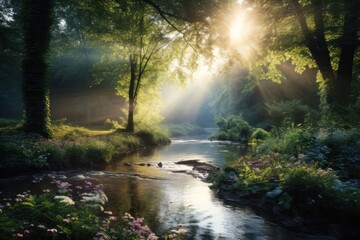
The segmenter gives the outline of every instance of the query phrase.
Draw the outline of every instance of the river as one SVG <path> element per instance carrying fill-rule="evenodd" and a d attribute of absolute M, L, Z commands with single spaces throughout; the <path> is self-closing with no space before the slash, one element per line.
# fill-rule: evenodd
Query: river
<path fill-rule="evenodd" d="M 308 239 L 334 239 L 326 236 L 290 232 L 284 229 L 257 214 L 249 208 L 229 205 L 220 200 L 210 188 L 208 183 L 202 181 L 203 174 L 193 174 L 191 167 L 175 164 L 176 161 L 195 159 L 221 167 L 224 166 L 226 159 L 243 154 L 245 150 L 241 145 L 224 142 L 213 142 L 206 140 L 173 140 L 171 145 L 165 146 L 131 155 L 108 166 L 100 171 L 75 171 L 50 173 L 74 182 L 86 179 L 103 185 L 104 191 L 109 199 L 107 208 L 118 214 L 128 212 L 137 217 L 144 217 L 147 223 L 155 233 L 164 233 L 169 229 L 182 228 L 187 230 L 186 239 L 236 239 L 253 240 L 272 239 L 277 240 Z M 0 188 L 3 195 L 9 192 L 16 191 L 20 192 L 33 187 L 30 180 L 31 176 L 23 176 L 15 178 L 0 180 Z M 151 166 L 140 166 L 141 163 L 150 164 Z M 161 161 L 162 167 L 157 166 Z M 42 185 L 50 184 L 46 182 Z"/>

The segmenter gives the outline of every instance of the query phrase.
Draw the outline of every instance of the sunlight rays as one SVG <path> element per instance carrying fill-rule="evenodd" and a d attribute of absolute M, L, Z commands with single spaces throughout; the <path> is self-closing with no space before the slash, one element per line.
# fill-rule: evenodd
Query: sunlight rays
<path fill-rule="evenodd" d="M 224 42 L 227 42 L 226 50 L 233 55 L 235 54 L 242 59 L 247 61 L 258 54 L 259 50 L 259 41 L 262 34 L 261 27 L 257 21 L 256 16 L 254 9 L 246 5 L 245 1 L 239 0 L 233 3 L 235 4 L 229 6 L 228 11 L 221 14 L 223 23 L 220 24 L 220 28 L 218 31 L 224 36 L 228 39 Z"/>

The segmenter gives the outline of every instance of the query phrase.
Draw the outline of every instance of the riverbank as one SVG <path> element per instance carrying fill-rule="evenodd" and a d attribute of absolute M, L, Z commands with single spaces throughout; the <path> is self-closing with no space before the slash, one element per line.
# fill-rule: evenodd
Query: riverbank
<path fill-rule="evenodd" d="M 21 125 L 16 125 L 2 126 L 0 129 L 0 174 L 4 177 L 17 175 L 32 172 L 37 172 L 47 170 L 57 170 L 98 168 L 109 163 L 114 159 L 117 159 L 127 154 L 149 147 L 153 147 L 170 143 L 169 135 L 165 131 L 161 131 L 157 129 L 145 129 L 139 130 L 134 133 L 129 133 L 119 130 L 95 130 L 82 127 L 78 127 L 62 124 L 52 124 L 53 137 L 50 139 L 45 139 L 38 135 L 21 133 Z"/>
<path fill-rule="evenodd" d="M 262 129 L 253 129 L 239 116 L 231 116 L 218 120 L 219 132 L 212 136 L 216 139 L 224 139 L 251 144 L 251 150 L 246 156 L 227 162 L 225 168 L 209 177 L 219 197 L 230 203 L 248 205 L 273 217 L 282 225 L 291 229 L 305 231 L 320 230 L 334 236 L 338 239 L 359 239 L 360 233 L 358 227 L 360 223 L 360 129 L 356 126 L 344 125 L 340 122 L 330 122 L 325 125 L 310 121 L 302 125 L 284 121 L 283 125 L 273 128 L 270 133 Z"/>
<path fill-rule="evenodd" d="M 325 236 L 329 236 L 329 239 L 356 239 L 360 236 L 359 223 L 359 185 L 355 180 L 351 181 L 343 182 L 337 179 L 335 174 L 330 169 L 326 171 L 297 163 L 293 165 L 278 168 L 289 172 L 284 174 L 284 179 L 281 180 L 271 179 L 255 182 L 249 184 L 249 179 L 240 178 L 245 176 L 241 173 L 236 173 L 236 169 L 227 167 L 221 170 L 215 166 L 196 160 L 187 160 L 177 162 L 176 164 L 188 165 L 193 167 L 193 171 L 208 174 L 208 178 L 203 180 L 212 183 L 211 188 L 215 191 L 217 196 L 227 204 L 234 206 L 239 206 L 250 207 L 260 215 L 266 217 L 286 229 L 296 232 L 308 234 L 320 234 Z M 198 175 L 194 173 L 184 172 L 197 177 Z M 248 160 L 247 164 L 252 165 Z M 259 164 L 258 160 L 255 164 Z M 244 168 L 246 172 L 246 165 Z"/>
<path fill-rule="evenodd" d="M 359 225 L 360 213 L 360 198 L 359 181 L 355 179 L 341 179 L 332 168 L 322 169 L 313 164 L 309 164 L 303 161 L 284 162 L 279 159 L 279 154 L 272 153 L 260 159 L 253 159 L 249 156 L 244 157 L 222 170 L 209 175 L 208 181 L 213 183 L 212 188 L 223 201 L 232 205 L 249 206 L 260 213 L 269 217 L 282 226 L 293 231 L 308 232 L 319 232 L 333 236 L 337 239 L 357 239 L 360 235 Z"/>

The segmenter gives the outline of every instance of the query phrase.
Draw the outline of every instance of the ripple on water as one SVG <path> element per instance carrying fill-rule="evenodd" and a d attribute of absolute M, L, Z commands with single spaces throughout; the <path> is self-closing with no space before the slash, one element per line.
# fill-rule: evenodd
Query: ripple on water
<path fill-rule="evenodd" d="M 145 154 L 135 154 L 115 163 L 103 171 L 89 171 L 49 173 L 47 182 L 42 184 L 48 184 L 55 179 L 61 178 L 71 182 L 79 183 L 84 180 L 92 181 L 96 184 L 102 184 L 109 200 L 107 208 L 116 213 L 128 212 L 137 217 L 144 217 L 148 224 L 155 232 L 160 233 L 172 228 L 184 228 L 188 230 L 187 239 L 224 239 L 228 240 L 239 239 L 249 240 L 254 239 L 284 240 L 303 239 L 333 239 L 327 236 L 308 235 L 289 232 L 266 220 L 247 208 L 230 206 L 225 204 L 215 196 L 214 192 L 209 189 L 209 185 L 189 175 L 178 173 L 173 173 L 174 170 L 181 170 L 190 171 L 192 167 L 174 164 L 179 160 L 195 158 L 222 167 L 227 155 L 237 148 L 229 144 L 221 142 L 213 142 L 206 140 L 174 140 L 171 145 L 154 150 Z M 4 193 L 4 189 L 11 191 L 17 191 L 22 188 L 28 188 L 31 176 L 15 179 L 0 180 L 0 188 Z M 137 165 L 129 166 L 124 166 L 124 162 L 133 164 L 144 163 L 151 163 L 150 167 Z M 164 163 L 162 168 L 156 167 L 159 162 Z"/>

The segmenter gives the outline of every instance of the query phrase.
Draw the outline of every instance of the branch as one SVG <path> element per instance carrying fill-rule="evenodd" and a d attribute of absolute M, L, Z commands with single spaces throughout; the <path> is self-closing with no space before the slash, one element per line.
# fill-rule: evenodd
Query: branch
<path fill-rule="evenodd" d="M 322 11 L 321 7 L 322 3 L 321 0 L 312 0 L 311 2 L 314 12 L 314 19 L 316 28 L 319 32 L 317 33 L 316 38 L 310 30 L 306 22 L 306 19 L 302 8 L 298 0 L 290 0 L 293 4 L 296 15 L 300 25 L 301 30 L 304 36 L 306 45 L 309 49 L 311 54 L 317 65 L 320 71 L 323 76 L 323 78 L 328 80 L 334 78 L 333 70 L 331 65 L 331 61 L 325 38 L 323 35 L 323 21 L 321 11 Z M 315 12 L 319 10 L 321 12 Z"/>
<path fill-rule="evenodd" d="M 312 54 L 316 54 L 317 53 L 316 44 L 314 40 L 313 35 L 310 30 L 306 22 L 305 16 L 301 6 L 300 5 L 298 1 L 299 0 L 291 0 L 292 4 L 293 4 L 296 16 L 300 25 L 301 30 L 304 36 L 306 44 Z"/>
<path fill-rule="evenodd" d="M 183 38 L 187 45 L 189 45 L 194 51 L 197 55 L 199 55 L 196 49 L 189 42 L 185 37 L 183 33 L 183 31 L 190 25 L 187 25 L 181 30 L 170 21 L 167 16 L 185 21 L 186 22 L 193 22 L 189 19 L 187 19 L 171 13 L 163 11 L 160 7 L 160 6 L 155 3 L 151 0 L 141 0 L 153 7 L 168 24 L 178 32 L 182 34 L 183 34 Z"/>

